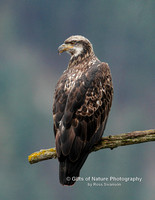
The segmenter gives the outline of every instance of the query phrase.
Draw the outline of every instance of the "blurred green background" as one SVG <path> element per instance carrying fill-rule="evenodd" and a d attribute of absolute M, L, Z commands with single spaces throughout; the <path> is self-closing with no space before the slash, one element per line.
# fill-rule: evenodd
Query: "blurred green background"
<path fill-rule="evenodd" d="M 41 149 L 55 146 L 53 131 L 52 112 L 53 94 L 56 83 L 58 79 L 67 66 L 69 58 L 66 54 L 59 56 L 57 52 L 58 46 L 68 37 L 75 34 L 80 34 L 85 36 L 92 42 L 95 53 L 101 61 L 108 62 L 112 72 L 114 88 L 114 97 L 113 104 L 106 130 L 104 135 L 115 134 L 137 130 L 142 130 L 154 128 L 155 120 L 155 24 L 155 0 L 131 0 L 127 1 L 121 0 L 80 0 L 76 1 L 38 0 L 0 0 L 0 199 L 3 200 L 31 200 L 72 199 L 76 200 L 81 199 L 112 199 L 141 200 L 152 199 L 155 194 L 155 158 L 154 160 L 155 147 L 154 142 L 150 143 L 121 147 L 112 151 L 108 149 L 91 154 L 87 160 L 81 171 L 81 177 L 95 176 L 104 177 L 114 176 L 119 177 L 137 176 L 143 178 L 142 183 L 122 183 L 122 187 L 88 187 L 86 181 L 82 182 L 78 182 L 72 187 L 60 186 L 58 178 L 58 160 L 50 160 L 31 165 L 28 163 L 27 156 L 33 152 Z"/>

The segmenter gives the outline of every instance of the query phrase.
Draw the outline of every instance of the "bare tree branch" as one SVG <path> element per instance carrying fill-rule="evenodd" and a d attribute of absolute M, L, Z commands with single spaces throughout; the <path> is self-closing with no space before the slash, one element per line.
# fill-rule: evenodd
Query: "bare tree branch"
<path fill-rule="evenodd" d="M 120 146 L 132 145 L 135 144 L 142 143 L 146 142 L 155 141 L 155 129 L 151 129 L 151 130 L 140 131 L 136 131 L 128 133 L 118 134 L 120 135 L 115 135 L 104 137 L 101 140 L 97 145 L 95 145 L 91 151 L 91 152 L 96 151 L 107 148 L 113 149 Z M 48 149 L 44 149 L 37 152 L 35 152 L 28 156 L 28 160 L 30 164 L 36 163 L 41 161 L 50 159 L 55 158 L 57 158 L 56 150 L 55 148 L 52 148 Z"/>

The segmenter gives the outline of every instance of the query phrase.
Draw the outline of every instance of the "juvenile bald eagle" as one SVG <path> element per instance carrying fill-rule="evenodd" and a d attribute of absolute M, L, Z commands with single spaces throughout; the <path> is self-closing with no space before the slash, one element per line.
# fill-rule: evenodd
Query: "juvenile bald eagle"
<path fill-rule="evenodd" d="M 80 170 L 94 145 L 99 142 L 103 134 L 112 102 L 113 90 L 111 74 L 108 64 L 100 61 L 94 54 L 92 45 L 89 40 L 82 36 L 76 35 L 68 38 L 58 49 L 59 53 L 67 51 L 71 56 L 67 69 L 63 73 L 58 82 L 55 91 L 53 108 L 54 130 L 56 141 L 56 148 L 58 159 L 60 163 L 59 170 L 59 175 L 60 183 L 64 185 L 72 185 L 76 182 L 75 178 L 79 176 Z"/>

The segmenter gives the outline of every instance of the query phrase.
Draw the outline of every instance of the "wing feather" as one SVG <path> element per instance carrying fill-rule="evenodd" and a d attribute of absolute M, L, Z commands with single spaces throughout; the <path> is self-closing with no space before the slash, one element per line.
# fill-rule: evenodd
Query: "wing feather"
<path fill-rule="evenodd" d="M 68 159 L 74 162 L 78 159 L 83 149 L 88 152 L 94 144 L 99 141 L 102 135 L 108 116 L 112 102 L 113 90 L 111 76 L 109 68 L 106 63 L 98 63 L 98 65 L 95 65 L 83 72 L 80 78 L 74 78 L 73 73 L 76 74 L 76 71 L 67 71 L 63 74 L 58 83 L 55 93 L 53 109 L 54 123 L 54 127 L 56 138 L 56 146 L 58 154 L 58 157 L 64 156 L 68 156 Z"/>

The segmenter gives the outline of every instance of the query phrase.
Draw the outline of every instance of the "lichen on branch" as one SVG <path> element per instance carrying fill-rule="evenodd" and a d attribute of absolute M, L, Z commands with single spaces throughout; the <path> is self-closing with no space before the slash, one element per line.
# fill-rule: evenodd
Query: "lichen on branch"
<path fill-rule="evenodd" d="M 92 148 L 91 152 L 92 152 L 107 148 L 113 149 L 120 146 L 123 146 L 136 144 L 148 142 L 155 141 L 155 129 L 150 129 L 152 130 L 136 131 L 128 133 L 125 133 L 117 135 L 112 135 L 105 137 L 103 137 L 99 143 Z M 57 158 L 56 150 L 55 148 L 52 148 L 48 149 L 43 149 L 39 151 L 35 152 L 28 156 L 28 160 L 30 164 L 33 164 L 41 161 L 50 159 L 55 158 Z"/>

